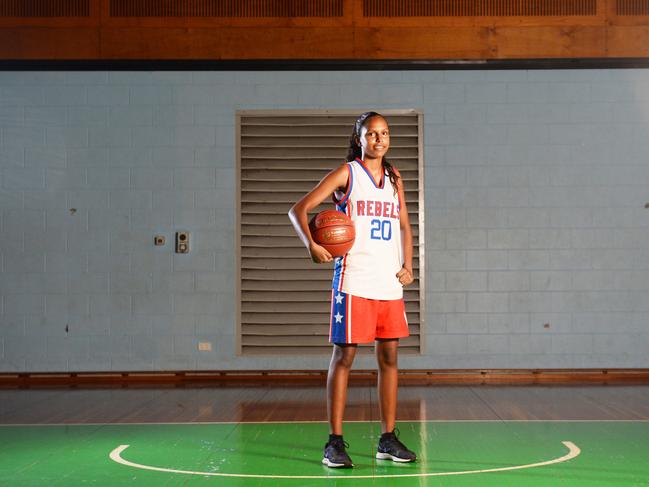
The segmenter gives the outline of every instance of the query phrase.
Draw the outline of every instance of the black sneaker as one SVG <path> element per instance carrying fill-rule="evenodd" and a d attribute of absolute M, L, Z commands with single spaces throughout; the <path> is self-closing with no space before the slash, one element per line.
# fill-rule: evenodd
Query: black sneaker
<path fill-rule="evenodd" d="M 341 438 L 336 438 L 325 444 L 324 451 L 324 456 L 321 462 L 325 465 L 332 468 L 349 468 L 353 467 L 353 464 L 345 449 L 349 447 L 348 443 Z"/>
<path fill-rule="evenodd" d="M 398 438 L 398 430 L 395 429 L 394 431 L 382 434 L 379 441 L 376 457 L 378 459 L 390 459 L 396 462 L 411 462 L 416 460 L 416 454 L 408 449 Z"/>

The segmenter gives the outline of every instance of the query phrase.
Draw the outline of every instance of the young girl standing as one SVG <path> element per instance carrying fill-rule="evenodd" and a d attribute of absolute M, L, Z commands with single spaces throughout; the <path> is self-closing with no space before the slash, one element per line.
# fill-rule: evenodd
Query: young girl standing
<path fill-rule="evenodd" d="M 395 433 L 397 390 L 397 355 L 398 339 L 409 335 L 403 299 L 403 286 L 412 283 L 412 233 L 408 217 L 402 180 L 399 173 L 384 157 L 390 146 L 390 133 L 386 120 L 377 112 L 365 112 L 357 119 L 351 137 L 347 162 L 331 172 L 291 208 L 288 215 L 315 263 L 326 263 L 334 260 L 327 250 L 313 241 L 308 226 L 307 213 L 332 195 L 338 210 L 346 213 L 354 223 L 356 232 L 355 244 L 346 255 L 335 259 L 330 324 L 330 342 L 334 343 L 327 381 L 327 404 L 330 432 L 322 463 L 330 467 L 353 467 L 352 461 L 346 452 L 342 432 L 343 413 L 345 407 L 349 374 L 359 343 L 376 342 L 375 349 L 378 366 L 378 391 L 382 433 L 375 458 L 404 462 L 415 461 L 416 455 L 401 443 Z"/>

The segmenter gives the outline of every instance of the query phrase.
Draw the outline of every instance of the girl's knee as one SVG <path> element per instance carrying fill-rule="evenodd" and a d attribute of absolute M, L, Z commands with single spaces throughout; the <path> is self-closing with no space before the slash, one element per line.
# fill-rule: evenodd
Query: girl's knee
<path fill-rule="evenodd" d="M 332 358 L 332 362 L 337 366 L 347 368 L 351 368 L 355 357 L 356 350 L 356 346 L 341 346 L 335 345 L 333 354 Z"/>
<path fill-rule="evenodd" d="M 396 368 L 397 366 L 397 357 L 396 353 L 392 354 L 381 354 L 378 361 L 381 368 Z"/>
<path fill-rule="evenodd" d="M 397 346 L 384 347 L 386 346 L 377 348 L 377 357 L 378 365 L 382 368 L 397 368 Z"/>

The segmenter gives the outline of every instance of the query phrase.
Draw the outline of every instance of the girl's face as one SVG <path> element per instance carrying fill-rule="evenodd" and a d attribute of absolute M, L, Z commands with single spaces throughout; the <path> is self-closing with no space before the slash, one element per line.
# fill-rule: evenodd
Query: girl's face
<path fill-rule="evenodd" d="M 365 125 L 361 128 L 360 137 L 360 143 L 363 153 L 363 158 L 369 157 L 373 159 L 382 158 L 388 150 L 390 143 L 390 135 L 388 126 L 386 121 L 383 117 L 375 116 L 366 121 Z"/>

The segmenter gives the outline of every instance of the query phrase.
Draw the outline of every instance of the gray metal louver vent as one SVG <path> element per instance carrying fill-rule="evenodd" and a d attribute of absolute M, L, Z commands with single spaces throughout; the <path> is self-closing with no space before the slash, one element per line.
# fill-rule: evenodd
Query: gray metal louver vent
<path fill-rule="evenodd" d="M 344 162 L 351 128 L 358 114 L 274 112 L 244 112 L 239 114 L 238 225 L 240 272 L 238 280 L 240 293 L 239 336 L 242 354 L 277 353 L 303 354 L 331 351 L 328 341 L 331 289 L 333 266 L 312 263 L 304 246 L 296 235 L 287 215 L 289 208 L 332 169 Z M 392 134 L 389 158 L 401 172 L 404 182 L 414 241 L 413 266 L 416 281 L 403 290 L 411 336 L 401 341 L 402 349 L 416 352 L 420 351 L 423 293 L 422 263 L 419 258 L 423 216 L 419 214 L 419 205 L 422 200 L 420 133 L 421 116 L 411 111 L 386 114 Z M 313 214 L 327 208 L 334 209 L 330 200 L 314 210 Z"/>

